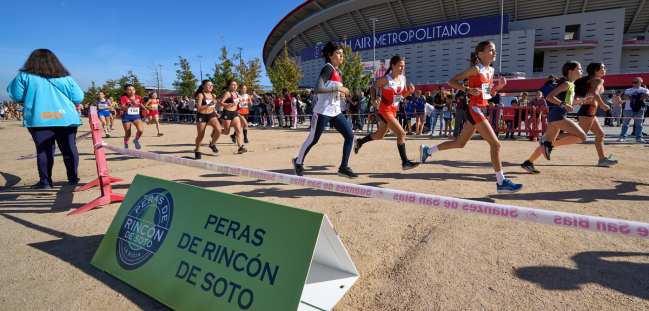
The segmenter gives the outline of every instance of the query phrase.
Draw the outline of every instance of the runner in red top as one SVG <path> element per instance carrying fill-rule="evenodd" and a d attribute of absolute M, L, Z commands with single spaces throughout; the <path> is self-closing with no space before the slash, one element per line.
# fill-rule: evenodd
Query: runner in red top
<path fill-rule="evenodd" d="M 415 89 L 414 84 L 406 85 L 406 78 L 403 74 L 405 67 L 405 60 L 399 55 L 394 55 L 390 61 L 390 66 L 385 75 L 376 82 L 371 91 L 372 103 L 378 111 L 377 119 L 380 121 L 376 132 L 357 140 L 353 152 L 358 153 L 361 147 L 366 143 L 370 141 L 383 139 L 388 129 L 397 135 L 397 146 L 401 158 L 403 170 L 407 170 L 417 167 L 419 163 L 411 161 L 407 158 L 405 142 L 406 137 L 406 133 L 399 122 L 396 118 L 396 114 L 400 104 L 404 104 L 404 98 L 414 93 Z M 378 90 L 380 93 L 380 98 L 375 98 Z"/>
<path fill-rule="evenodd" d="M 148 110 L 147 119 L 147 124 L 150 124 L 152 120 L 156 124 L 157 134 L 158 138 L 159 137 L 164 135 L 160 131 L 159 115 L 160 101 L 156 92 L 152 92 L 149 99 L 146 104 Z"/>
<path fill-rule="evenodd" d="M 505 77 L 500 77 L 497 84 L 493 84 L 494 70 L 490 65 L 496 57 L 496 48 L 494 43 L 490 41 L 482 41 L 476 47 L 471 62 L 471 67 L 453 77 L 447 84 L 456 89 L 463 89 L 470 97 L 468 108 L 467 120 L 460 135 L 454 140 L 444 142 L 436 146 L 420 145 L 420 158 L 423 163 L 434 152 L 450 149 L 463 148 L 473 135 L 477 131 L 485 141 L 489 142 L 491 161 L 496 174 L 497 184 L 497 192 L 516 192 L 522 189 L 522 184 L 516 184 L 505 178 L 502 168 L 500 153 L 500 143 L 491 126 L 483 114 L 482 109 L 488 105 L 488 100 L 507 84 Z M 468 78 L 468 87 L 464 87 L 460 82 Z"/>
<path fill-rule="evenodd" d="M 578 118 L 578 124 L 586 134 L 592 131 L 595 135 L 595 146 L 598 156 L 598 166 L 605 167 L 616 165 L 619 162 L 611 156 L 613 155 L 605 156 L 604 145 L 604 138 L 605 134 L 597 119 L 596 114 L 598 107 L 607 112 L 610 108 L 604 101 L 601 96 L 604 91 L 604 82 L 603 78 L 606 74 L 606 66 L 602 63 L 590 63 L 587 67 L 587 71 L 588 75 L 575 81 L 575 92 L 576 96 L 584 98 L 592 96 L 594 101 L 584 101 L 577 112 Z"/>
<path fill-rule="evenodd" d="M 128 83 L 125 87 L 125 94 L 120 99 L 121 110 L 123 111 L 122 117 L 122 121 L 125 134 L 124 139 L 124 148 L 128 148 L 128 141 L 131 135 L 131 123 L 133 123 L 137 130 L 135 138 L 133 142 L 137 150 L 142 148 L 139 140 L 143 133 L 144 124 L 141 119 L 141 110 L 146 110 L 146 108 L 143 104 L 142 98 L 138 95 L 136 95 L 134 86 Z"/>

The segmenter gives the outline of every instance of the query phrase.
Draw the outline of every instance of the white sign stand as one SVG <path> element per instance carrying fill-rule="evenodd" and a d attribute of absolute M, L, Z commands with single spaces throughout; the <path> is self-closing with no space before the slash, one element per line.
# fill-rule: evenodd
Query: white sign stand
<path fill-rule="evenodd" d="M 304 288 L 302 294 L 298 311 L 314 311 L 331 310 L 352 286 L 360 276 L 347 251 L 339 238 L 327 216 L 325 215 L 322 221 L 316 245 Z"/>

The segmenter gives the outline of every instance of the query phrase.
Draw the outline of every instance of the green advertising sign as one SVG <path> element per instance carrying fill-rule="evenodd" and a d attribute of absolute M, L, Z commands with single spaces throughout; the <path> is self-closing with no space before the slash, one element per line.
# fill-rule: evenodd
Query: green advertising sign
<path fill-rule="evenodd" d="M 92 260 L 94 266 L 111 274 L 168 306 L 178 310 L 330 310 L 358 278 L 358 273 L 325 215 L 313 212 L 139 175 L 134 180 L 120 208 Z"/>

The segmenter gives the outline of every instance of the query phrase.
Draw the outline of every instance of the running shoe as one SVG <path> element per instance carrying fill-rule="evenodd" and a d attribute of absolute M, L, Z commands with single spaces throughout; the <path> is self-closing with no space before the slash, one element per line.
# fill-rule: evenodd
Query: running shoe
<path fill-rule="evenodd" d="M 158 133 L 157 136 L 160 137 L 164 135 L 163 133 Z"/>
<path fill-rule="evenodd" d="M 110 133 L 106 133 L 105 136 L 105 138 L 111 138 L 111 137 Z"/>
<path fill-rule="evenodd" d="M 215 144 L 210 144 L 209 147 L 213 152 L 214 153 L 216 154 L 220 152 L 219 151 Z"/>
<path fill-rule="evenodd" d="M 244 146 L 240 146 L 238 149 L 237 153 L 240 154 L 246 153 L 247 151 L 247 150 Z"/>
<path fill-rule="evenodd" d="M 408 170 L 416 168 L 416 167 L 420 164 L 415 162 L 408 160 L 402 163 L 402 169 L 404 170 Z"/>
<path fill-rule="evenodd" d="M 124 143 L 124 149 L 129 149 L 129 145 L 126 143 Z"/>
<path fill-rule="evenodd" d="M 526 160 L 521 166 L 523 169 L 532 174 L 538 174 L 541 172 L 535 168 L 533 163 L 528 160 Z"/>
<path fill-rule="evenodd" d="M 201 152 L 197 151 L 194 152 L 195 156 L 195 159 L 198 160 L 202 158 L 202 156 Z"/>
<path fill-rule="evenodd" d="M 500 193 L 514 193 L 520 191 L 523 187 L 523 185 L 514 183 L 510 180 L 509 179 L 505 179 L 501 185 L 497 185 L 497 192 Z"/>
<path fill-rule="evenodd" d="M 232 134 L 231 136 L 230 134 L 231 141 L 234 143 L 236 143 L 236 134 Z"/>
<path fill-rule="evenodd" d="M 609 155 L 609 156 L 600 160 L 599 160 L 597 165 L 600 167 L 610 167 L 615 165 L 619 163 L 618 162 L 617 160 L 612 158 L 612 155 Z"/>
<path fill-rule="evenodd" d="M 357 154 L 360 150 L 362 146 L 357 138 L 356 140 L 355 138 L 354 145 L 354 153 Z"/>
<path fill-rule="evenodd" d="M 419 150 L 420 162 L 424 164 L 429 156 L 429 146 L 425 144 L 421 144 L 423 145 L 420 145 Z"/>
<path fill-rule="evenodd" d="M 137 140 L 133 140 L 134 145 L 137 150 L 141 149 L 142 147 L 139 141 L 140 140 L 135 139 Z"/>
<path fill-rule="evenodd" d="M 249 142 L 248 138 L 244 138 L 244 143 L 248 144 Z"/>
<path fill-rule="evenodd" d="M 303 164 L 299 164 L 295 161 L 297 161 L 297 158 L 293 158 L 292 161 L 293 166 L 295 175 L 299 176 L 303 176 L 304 170 Z"/>
<path fill-rule="evenodd" d="M 348 167 L 343 167 L 339 168 L 337 173 L 339 176 L 351 178 L 351 179 L 359 177 L 358 176 L 358 175 L 352 171 L 352 169 Z"/>
<path fill-rule="evenodd" d="M 79 178 L 76 178 L 68 181 L 68 185 L 75 186 L 79 184 L 80 180 Z"/>
<path fill-rule="evenodd" d="M 553 147 L 551 143 L 547 141 L 545 141 L 542 137 L 539 141 L 540 144 L 543 148 L 543 153 L 544 157 L 548 160 L 551 160 L 551 154 Z"/>

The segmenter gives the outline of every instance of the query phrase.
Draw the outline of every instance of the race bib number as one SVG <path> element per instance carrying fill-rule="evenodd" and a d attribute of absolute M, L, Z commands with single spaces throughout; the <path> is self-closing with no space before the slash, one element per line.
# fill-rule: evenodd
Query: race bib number
<path fill-rule="evenodd" d="M 127 114 L 130 115 L 139 115 L 140 113 L 140 108 L 138 107 L 129 107 L 127 111 Z"/>
<path fill-rule="evenodd" d="M 492 87 L 490 83 L 482 83 L 481 90 L 482 88 L 482 98 L 486 100 L 490 99 L 492 98 L 491 93 Z"/>
<path fill-rule="evenodd" d="M 98 109 L 99 109 L 103 110 L 108 109 L 108 104 L 103 103 L 99 103 L 101 104 L 98 104 Z"/>
<path fill-rule="evenodd" d="M 403 100 L 403 96 L 399 95 L 395 95 L 393 98 L 393 104 L 394 106 L 398 106 L 400 102 L 404 101 Z"/>

